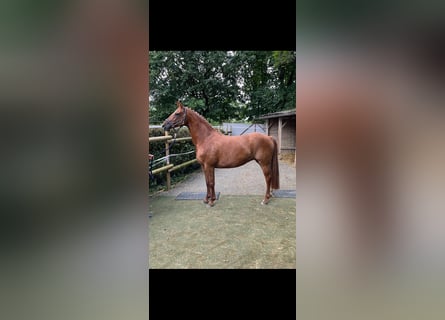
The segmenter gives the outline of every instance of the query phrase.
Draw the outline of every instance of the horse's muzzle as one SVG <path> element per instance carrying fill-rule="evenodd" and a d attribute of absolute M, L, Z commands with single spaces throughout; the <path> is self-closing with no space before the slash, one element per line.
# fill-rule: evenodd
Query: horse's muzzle
<path fill-rule="evenodd" d="M 168 121 L 166 121 L 162 124 L 162 128 L 166 131 L 170 130 L 172 128 L 172 124 Z"/>

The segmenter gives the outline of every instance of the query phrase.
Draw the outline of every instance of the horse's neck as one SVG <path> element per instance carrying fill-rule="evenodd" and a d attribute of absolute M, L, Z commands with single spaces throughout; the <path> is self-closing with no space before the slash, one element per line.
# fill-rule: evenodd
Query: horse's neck
<path fill-rule="evenodd" d="M 194 112 L 190 112 L 188 120 L 188 126 L 190 133 L 192 137 L 192 140 L 195 146 L 200 144 L 205 141 L 207 137 L 216 132 L 214 128 L 203 118 Z"/>

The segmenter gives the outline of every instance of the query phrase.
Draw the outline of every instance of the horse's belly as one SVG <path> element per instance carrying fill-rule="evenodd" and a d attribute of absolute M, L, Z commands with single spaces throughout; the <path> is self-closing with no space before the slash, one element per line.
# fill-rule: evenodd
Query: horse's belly
<path fill-rule="evenodd" d="M 231 168 L 238 167 L 254 159 L 254 158 L 250 153 L 244 152 L 228 152 L 230 151 L 224 152 L 224 151 L 219 154 L 219 156 L 215 165 L 215 167 L 220 168 Z"/>
<path fill-rule="evenodd" d="M 253 158 L 251 159 L 243 159 L 243 161 L 230 162 L 226 161 L 220 161 L 214 166 L 217 168 L 231 168 L 238 167 L 245 164 L 246 163 L 252 160 L 253 160 Z"/>

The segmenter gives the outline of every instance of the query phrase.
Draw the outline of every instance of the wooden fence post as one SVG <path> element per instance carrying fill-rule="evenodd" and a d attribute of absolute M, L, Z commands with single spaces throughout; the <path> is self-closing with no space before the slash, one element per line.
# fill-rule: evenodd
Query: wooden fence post
<path fill-rule="evenodd" d="M 170 163 L 170 148 L 171 144 L 177 141 L 191 141 L 192 139 L 191 137 L 175 138 L 165 131 L 165 136 L 149 137 L 149 143 L 160 142 L 164 141 L 165 143 L 166 165 L 157 169 L 152 170 L 151 174 L 158 174 L 167 171 L 166 174 L 167 190 L 171 190 L 171 172 L 197 162 L 197 159 L 190 160 L 180 164 L 175 165 Z M 188 152 L 183 154 L 188 154 Z"/>

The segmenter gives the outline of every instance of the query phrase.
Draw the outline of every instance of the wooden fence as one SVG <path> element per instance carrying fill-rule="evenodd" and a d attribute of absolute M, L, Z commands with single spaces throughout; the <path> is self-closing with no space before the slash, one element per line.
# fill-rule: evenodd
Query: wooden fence
<path fill-rule="evenodd" d="M 166 131 L 164 136 L 153 137 L 149 137 L 149 143 L 164 142 L 165 144 L 165 149 L 166 165 L 157 169 L 152 170 L 151 174 L 158 174 L 162 172 L 167 171 L 166 175 L 167 185 L 167 190 L 171 190 L 171 177 L 170 173 L 176 170 L 187 166 L 197 162 L 197 158 L 176 165 L 171 163 L 170 162 L 170 145 L 173 143 L 183 141 L 191 141 L 191 137 L 176 138 L 175 140 L 171 134 L 170 136 L 168 131 Z"/>

